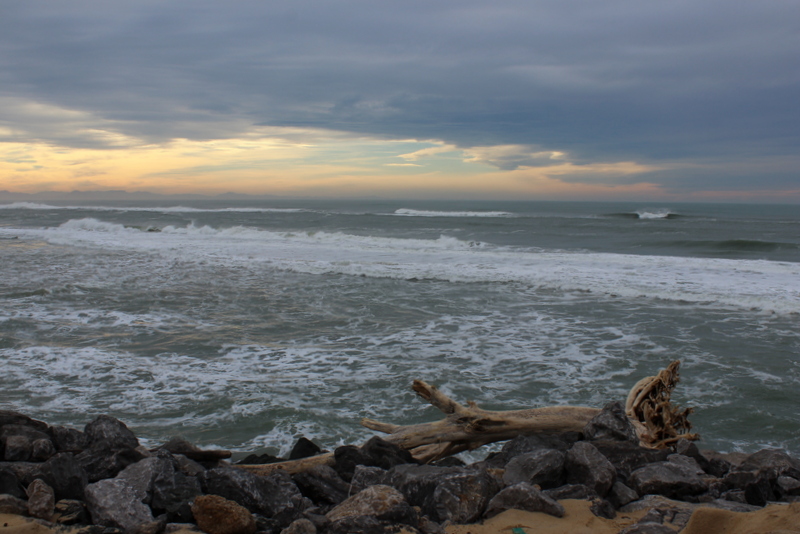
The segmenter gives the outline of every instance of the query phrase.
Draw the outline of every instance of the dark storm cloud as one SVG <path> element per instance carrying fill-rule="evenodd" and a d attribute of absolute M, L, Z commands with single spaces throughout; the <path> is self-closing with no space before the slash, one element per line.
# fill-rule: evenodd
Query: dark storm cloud
<path fill-rule="evenodd" d="M 56 3 L 4 2 L 0 10 L 0 96 L 23 98 L 85 113 L 78 123 L 101 122 L 108 130 L 154 142 L 175 138 L 206 139 L 236 135 L 255 124 L 328 128 L 390 138 L 438 139 L 457 146 L 523 145 L 567 152 L 577 162 L 603 161 L 678 162 L 700 158 L 732 161 L 789 156 L 798 152 L 800 121 L 800 3 L 791 1 L 709 0 L 662 2 L 577 0 L 473 2 L 460 0 L 430 2 L 302 1 L 241 2 L 175 1 L 101 2 L 76 0 Z M 0 107 L 0 124 L 27 139 L 55 140 L 76 146 L 103 145 L 107 141 L 78 133 L 70 136 L 75 116 L 24 121 L 25 110 L 14 110 Z M 792 179 L 792 171 L 774 174 L 775 186 Z M 526 163 L 504 160 L 502 169 Z"/>

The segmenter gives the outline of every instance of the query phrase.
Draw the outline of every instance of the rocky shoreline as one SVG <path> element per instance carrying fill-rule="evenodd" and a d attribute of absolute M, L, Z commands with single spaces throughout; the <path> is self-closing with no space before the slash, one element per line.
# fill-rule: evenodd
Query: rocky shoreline
<path fill-rule="evenodd" d="M 750 455 L 701 452 L 693 442 L 679 440 L 670 449 L 656 450 L 641 448 L 620 403 L 611 403 L 580 432 L 516 437 L 481 462 L 468 465 L 453 457 L 422 466 L 407 452 L 375 436 L 362 446 L 337 447 L 330 463 L 292 474 L 279 468 L 262 477 L 178 439 L 152 450 L 145 449 L 123 422 L 108 416 L 96 417 L 81 430 L 47 424 L 15 412 L 0 412 L 0 513 L 28 516 L 46 527 L 84 534 L 156 534 L 194 531 L 212 534 L 365 534 L 395 532 L 441 534 L 449 524 L 475 524 L 512 509 L 564 517 L 565 509 L 560 500 L 585 499 L 595 517 L 612 518 L 618 514 L 646 510 L 637 521 L 618 532 L 629 534 L 675 533 L 687 525 L 698 506 L 750 513 L 774 502 L 800 503 L 800 460 L 780 450 L 763 450 Z M 291 456 L 299 458 L 320 452 L 318 447 L 301 438 Z M 244 460 L 249 464 L 281 459 L 251 456 Z M 791 510 L 800 512 L 800 504 L 790 504 Z"/>

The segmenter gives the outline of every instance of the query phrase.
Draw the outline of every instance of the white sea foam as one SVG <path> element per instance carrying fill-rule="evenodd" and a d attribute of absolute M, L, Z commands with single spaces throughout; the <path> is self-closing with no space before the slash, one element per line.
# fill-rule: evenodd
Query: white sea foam
<path fill-rule="evenodd" d="M 601 253 L 553 252 L 498 247 L 442 236 L 437 239 L 407 239 L 354 235 L 337 232 L 275 232 L 243 227 L 217 229 L 209 226 L 164 227 L 160 233 L 150 233 L 95 219 L 81 219 L 68 221 L 59 227 L 43 231 L 32 230 L 20 231 L 43 236 L 52 243 L 100 247 L 107 250 L 124 249 L 164 254 L 190 261 L 213 261 L 228 264 L 266 263 L 276 268 L 310 274 L 340 274 L 403 279 L 432 279 L 456 282 L 518 282 L 549 289 L 590 291 L 627 298 L 651 298 L 698 303 L 707 303 L 783 313 L 800 313 L 800 264 L 757 260 L 741 260 Z"/>
<path fill-rule="evenodd" d="M 666 219 L 670 217 L 674 213 L 669 209 L 646 209 L 635 212 L 639 219 Z"/>
<path fill-rule="evenodd" d="M 512 217 L 514 214 L 502 211 L 441 211 L 419 210 L 413 209 L 401 208 L 396 210 L 393 214 L 399 216 L 422 217 Z"/>

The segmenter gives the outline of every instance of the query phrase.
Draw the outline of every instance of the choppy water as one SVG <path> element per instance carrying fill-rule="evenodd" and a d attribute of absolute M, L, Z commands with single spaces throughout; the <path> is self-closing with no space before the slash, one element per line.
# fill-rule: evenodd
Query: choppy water
<path fill-rule="evenodd" d="M 599 405 L 625 396 L 631 385 L 678 357 L 684 364 L 676 401 L 697 408 L 693 420 L 706 448 L 752 450 L 768 445 L 800 452 L 800 209 L 788 206 L 685 205 L 662 206 L 563 203 L 303 201 L 112 203 L 89 205 L 0 204 L 0 372 L 3 376 L 0 408 L 18 410 L 52 423 L 82 424 L 101 412 L 117 416 L 152 443 L 178 434 L 196 443 L 247 451 L 284 452 L 302 434 L 327 447 L 361 441 L 372 434 L 357 424 L 363 416 L 404 424 L 439 418 L 408 389 L 416 377 L 436 384 L 459 401 L 474 400 L 489 410 L 557 404 Z"/>

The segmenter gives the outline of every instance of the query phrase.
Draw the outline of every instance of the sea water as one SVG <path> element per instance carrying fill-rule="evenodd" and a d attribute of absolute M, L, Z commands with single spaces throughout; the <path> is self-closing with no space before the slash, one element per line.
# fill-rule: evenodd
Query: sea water
<path fill-rule="evenodd" d="M 414 378 L 432 382 L 456 400 L 498 410 L 565 404 L 596 406 L 625 398 L 632 384 L 680 358 L 682 378 L 673 400 L 696 410 L 691 418 L 705 448 L 751 451 L 768 446 L 800 453 L 800 215 L 798 207 L 695 204 L 669 205 L 581 203 L 285 200 L 137 201 L 72 204 L 8 203 L 0 205 L 0 409 L 17 410 L 50 423 L 81 426 L 98 414 L 110 414 L 126 422 L 145 443 L 155 445 L 177 435 L 205 447 L 285 454 L 301 434 L 328 448 L 362 441 L 374 434 L 358 425 L 362 416 L 402 425 L 435 420 L 441 415 L 409 390 Z"/>

